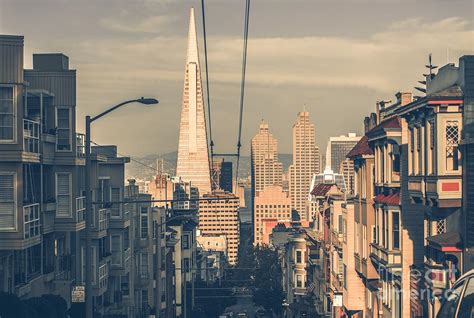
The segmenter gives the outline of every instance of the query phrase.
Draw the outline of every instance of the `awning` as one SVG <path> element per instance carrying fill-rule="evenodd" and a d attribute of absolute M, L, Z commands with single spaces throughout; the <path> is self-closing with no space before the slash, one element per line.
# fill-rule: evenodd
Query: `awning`
<path fill-rule="evenodd" d="M 462 252 L 462 240 L 460 234 L 457 232 L 448 232 L 428 237 L 427 239 L 429 246 L 443 252 Z"/>

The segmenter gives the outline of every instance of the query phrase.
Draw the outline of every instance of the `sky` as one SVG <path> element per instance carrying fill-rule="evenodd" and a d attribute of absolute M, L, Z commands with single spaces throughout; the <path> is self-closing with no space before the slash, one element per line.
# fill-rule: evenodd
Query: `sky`
<path fill-rule="evenodd" d="M 324 153 L 328 137 L 354 132 L 362 133 L 363 117 L 374 111 L 377 100 L 394 100 L 397 91 L 412 91 L 422 77 L 429 53 L 433 54 L 433 64 L 457 63 L 460 56 L 474 53 L 474 0 L 252 0 L 251 4 L 242 144 L 244 154 L 249 154 L 250 140 L 257 131 L 259 122 L 264 119 L 279 142 L 280 153 L 291 153 L 291 130 L 298 112 L 307 109 L 316 128 L 316 142 Z M 191 7 L 195 7 L 202 70 L 204 70 L 201 1 L 181 0 L 0 0 L 0 34 L 25 35 L 25 68 L 32 68 L 32 53 L 60 52 L 69 56 L 70 67 L 77 70 L 77 107 L 78 129 L 83 131 L 83 116 L 96 114 L 124 100 L 143 96 L 159 98 L 161 104 L 151 107 L 130 105 L 94 123 L 92 139 L 100 144 L 117 144 L 121 153 L 133 156 L 168 153 L 177 150 L 179 122 L 183 86 L 189 11 Z M 216 152 L 234 152 L 237 142 L 243 29 L 245 0 L 205 0 L 213 136 Z"/>

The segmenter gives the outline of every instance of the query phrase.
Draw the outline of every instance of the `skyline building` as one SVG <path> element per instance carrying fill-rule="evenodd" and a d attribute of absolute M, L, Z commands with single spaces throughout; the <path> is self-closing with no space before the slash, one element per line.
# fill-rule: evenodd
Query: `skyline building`
<path fill-rule="evenodd" d="M 298 112 L 298 117 L 296 122 L 293 126 L 293 162 L 289 169 L 289 187 L 292 205 L 292 209 L 295 209 L 300 215 L 301 220 L 306 220 L 306 206 L 310 188 L 311 180 L 314 174 L 318 174 L 320 170 L 320 158 L 319 149 L 315 143 L 315 125 L 310 122 L 310 117 L 309 112 Z"/>
<path fill-rule="evenodd" d="M 223 235 L 226 239 L 226 251 L 227 259 L 230 265 L 235 265 L 237 262 L 238 250 L 240 242 L 240 230 L 239 213 L 240 199 L 233 194 L 217 190 L 211 194 L 209 193 L 202 196 L 204 198 L 212 198 L 212 200 L 206 200 L 200 201 L 199 208 L 199 229 L 202 236 L 218 236 Z"/>
<path fill-rule="evenodd" d="M 288 198 L 288 194 L 284 192 L 282 188 L 283 168 L 282 163 L 278 161 L 278 143 L 276 138 L 270 133 L 268 124 L 262 120 L 259 127 L 259 132 L 251 139 L 251 166 L 252 188 L 252 201 L 254 232 L 254 245 L 262 244 L 262 222 L 265 217 L 270 218 L 277 218 L 278 214 L 281 214 L 281 210 L 276 209 L 275 199 L 279 202 Z M 288 205 L 289 214 L 291 214 L 291 209 Z M 265 191 L 271 186 L 270 192 Z"/>
<path fill-rule="evenodd" d="M 327 145 L 326 154 L 326 166 L 330 167 L 333 172 L 339 172 L 341 167 L 341 163 L 345 160 L 347 155 L 358 142 L 361 138 L 361 136 L 357 136 L 356 133 L 348 133 L 348 135 L 341 135 L 337 137 L 330 137 Z"/>
<path fill-rule="evenodd" d="M 186 63 L 180 124 L 177 166 L 176 174 L 184 180 L 192 182 L 199 190 L 200 196 L 211 191 L 211 179 L 209 157 L 207 143 L 206 122 L 202 86 L 195 21 L 193 8 L 191 8 L 190 15 Z"/>

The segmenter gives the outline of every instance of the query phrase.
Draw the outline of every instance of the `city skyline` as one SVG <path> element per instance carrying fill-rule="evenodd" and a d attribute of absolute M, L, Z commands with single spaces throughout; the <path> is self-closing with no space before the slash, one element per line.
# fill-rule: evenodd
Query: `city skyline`
<path fill-rule="evenodd" d="M 263 116 L 272 126 L 281 127 L 275 134 L 280 143 L 281 153 L 291 153 L 291 139 L 288 135 L 292 125 L 283 119 L 306 107 L 318 128 L 317 146 L 324 150 L 328 138 L 352 131 L 362 134 L 362 126 L 350 117 L 362 118 L 376 99 L 390 98 L 395 89 L 411 90 L 422 77 L 428 54 L 433 53 L 434 63 L 440 65 L 447 61 L 456 62 L 457 58 L 473 50 L 471 8 L 469 1 L 441 2 L 386 1 L 382 7 L 374 1 L 353 2 L 299 1 L 295 7 L 282 1 L 272 1 L 272 11 L 266 10 L 270 1 L 254 3 L 250 27 L 248 81 L 246 101 L 249 114 L 246 118 L 243 140 L 250 140 L 252 130 Z M 97 3 L 91 11 L 91 2 L 71 3 L 49 0 L 40 6 L 33 2 L 1 0 L 0 5 L 0 34 L 23 34 L 30 45 L 25 52 L 25 68 L 31 68 L 31 52 L 62 52 L 74 56 L 71 67 L 78 70 L 78 119 L 89 113 L 96 113 L 126 96 L 146 94 L 159 97 L 161 106 L 145 114 L 145 110 L 125 110 L 113 115 L 115 119 L 97 124 L 94 135 L 98 143 L 119 144 L 124 153 L 138 156 L 154 153 L 168 153 L 177 150 L 183 63 L 185 57 L 187 12 L 191 6 L 199 7 L 198 1 L 142 1 L 132 4 L 116 0 L 117 7 Z M 233 150 L 235 145 L 223 141 L 236 139 L 237 126 L 227 125 L 226 117 L 237 116 L 238 77 L 241 42 L 243 5 L 237 2 L 208 1 L 208 38 L 210 65 L 211 102 L 216 113 L 213 118 L 216 149 L 221 152 Z M 128 134 L 104 128 L 126 126 L 130 120 L 141 122 L 138 134 L 167 135 L 171 138 L 137 140 Z M 285 15 L 300 22 L 297 26 L 290 23 L 274 24 Z M 324 119 L 348 112 L 351 116 L 339 117 L 337 126 Z M 52 15 L 56 6 L 78 14 Z M 87 13 L 90 22 L 85 26 L 78 18 Z M 248 154 L 250 150 L 247 143 L 243 143 L 242 153 Z M 53 23 L 41 24 L 36 20 L 39 16 Z M 227 20 L 222 19 L 227 11 L 235 13 Z M 78 120 L 78 129 L 83 131 L 83 120 Z M 282 45 L 282 41 L 291 42 L 291 48 Z M 344 23 L 330 23 L 342 18 Z M 14 19 L 20 13 L 25 19 Z M 339 93 L 347 90 L 351 93 L 346 95 Z M 198 30 L 202 29 L 199 16 Z"/>

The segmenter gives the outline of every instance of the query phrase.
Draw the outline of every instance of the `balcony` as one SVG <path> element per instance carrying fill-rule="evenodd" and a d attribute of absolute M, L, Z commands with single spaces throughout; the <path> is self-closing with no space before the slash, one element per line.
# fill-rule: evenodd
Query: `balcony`
<path fill-rule="evenodd" d="M 39 237 L 40 233 L 40 203 L 30 204 L 31 205 L 24 206 L 23 210 L 24 220 L 24 239 L 30 239 L 35 237 Z"/>
<path fill-rule="evenodd" d="M 331 241 L 332 245 L 338 249 L 342 250 L 343 238 L 344 238 L 343 234 L 333 230 L 331 232 Z"/>
<path fill-rule="evenodd" d="M 388 268 L 397 268 L 401 266 L 401 260 L 402 262 L 401 253 L 399 250 L 389 250 L 377 245 L 378 244 L 370 243 L 371 253 L 371 257 L 373 261 Z"/>
<path fill-rule="evenodd" d="M 85 135 L 80 133 L 76 133 L 76 157 L 79 158 L 85 158 Z"/>
<path fill-rule="evenodd" d="M 339 273 L 332 271 L 331 274 L 331 286 L 333 287 L 334 291 L 338 291 L 342 292 L 343 288 L 343 275 Z"/>
<path fill-rule="evenodd" d="M 40 123 L 38 122 L 27 119 L 23 119 L 23 133 L 24 151 L 30 153 L 34 153 L 39 154 L 40 152 L 39 142 L 40 138 Z"/>

